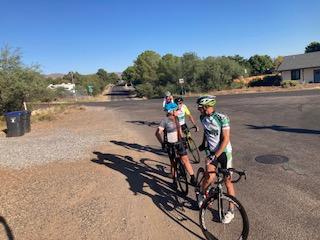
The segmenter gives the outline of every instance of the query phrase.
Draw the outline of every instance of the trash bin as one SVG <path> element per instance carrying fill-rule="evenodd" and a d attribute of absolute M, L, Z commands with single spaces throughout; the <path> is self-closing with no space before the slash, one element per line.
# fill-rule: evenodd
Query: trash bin
<path fill-rule="evenodd" d="M 31 111 L 22 111 L 22 116 L 21 114 L 22 119 L 22 123 L 25 134 L 26 133 L 30 132 L 31 128 L 30 118 L 31 114 Z"/>
<path fill-rule="evenodd" d="M 21 111 L 17 111 L 13 112 L 9 112 L 4 114 L 5 118 L 6 118 L 7 128 L 7 132 L 6 136 L 9 137 L 15 137 L 24 135 L 24 130 L 23 126 L 22 117 L 23 112 Z"/>

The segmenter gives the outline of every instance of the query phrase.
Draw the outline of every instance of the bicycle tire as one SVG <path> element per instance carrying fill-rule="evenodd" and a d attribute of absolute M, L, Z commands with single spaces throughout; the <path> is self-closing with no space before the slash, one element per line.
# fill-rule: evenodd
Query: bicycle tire
<path fill-rule="evenodd" d="M 199 214 L 199 219 L 201 228 L 203 233 L 207 240 L 232 240 L 236 239 L 240 240 L 247 240 L 249 233 L 249 221 L 245 210 L 241 203 L 236 198 L 225 193 L 222 193 L 221 197 L 221 201 L 225 201 L 229 204 L 222 204 L 228 207 L 231 202 L 234 206 L 235 212 L 234 218 L 231 222 L 227 224 L 223 224 L 220 219 L 215 219 L 215 215 L 220 215 L 220 209 L 215 210 L 214 207 L 215 202 L 219 201 L 217 195 L 211 195 L 206 199 L 201 207 Z M 210 220 L 206 220 L 208 216 Z M 216 217 L 219 218 L 219 216 Z"/>
<path fill-rule="evenodd" d="M 200 154 L 197 146 L 192 138 L 188 138 L 187 142 L 188 148 L 192 156 L 192 159 L 194 163 L 200 163 Z"/>
<path fill-rule="evenodd" d="M 184 167 L 180 161 L 179 159 L 177 162 L 176 169 L 176 173 L 177 177 L 176 177 L 180 191 L 184 196 L 187 196 L 188 192 L 188 184 L 186 171 Z"/>
<path fill-rule="evenodd" d="M 203 181 L 204 177 L 203 177 L 205 172 L 204 168 L 200 167 L 197 172 L 196 177 L 196 187 L 200 187 L 201 185 L 201 181 Z"/>

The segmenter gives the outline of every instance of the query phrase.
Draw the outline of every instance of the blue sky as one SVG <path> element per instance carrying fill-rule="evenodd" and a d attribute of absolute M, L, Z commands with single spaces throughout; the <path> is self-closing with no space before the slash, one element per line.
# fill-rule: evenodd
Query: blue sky
<path fill-rule="evenodd" d="M 303 53 L 305 46 L 312 41 L 320 41 L 320 0 L 301 1 L 287 0 L 283 1 L 229 0 L 107 0 L 76 1 L 72 0 L 19 0 L 0 0 L 0 48 L 7 44 L 13 47 L 21 48 L 24 63 L 29 64 L 39 63 L 44 73 L 76 71 L 83 73 L 94 73 L 99 68 L 104 68 L 109 72 L 122 70 L 131 65 L 138 55 L 145 50 L 153 50 L 161 54 L 172 53 L 179 56 L 186 52 L 196 52 L 200 57 L 238 54 L 245 57 L 249 57 L 255 54 L 267 54 L 273 57 L 280 55 Z"/>

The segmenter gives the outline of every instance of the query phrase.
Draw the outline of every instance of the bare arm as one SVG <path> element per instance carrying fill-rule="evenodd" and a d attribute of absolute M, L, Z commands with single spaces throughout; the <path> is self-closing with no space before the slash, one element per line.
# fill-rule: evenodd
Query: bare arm
<path fill-rule="evenodd" d="M 158 127 L 155 133 L 155 135 L 157 139 L 160 143 L 161 144 L 163 144 L 162 134 L 164 129 L 160 127 Z"/>
<path fill-rule="evenodd" d="M 220 145 L 218 150 L 216 151 L 215 156 L 218 157 L 223 153 L 226 147 L 230 141 L 230 128 L 223 128 L 222 131 L 223 136 L 222 143 Z"/>
<path fill-rule="evenodd" d="M 194 119 L 191 114 L 189 115 L 188 116 L 193 125 L 196 126 L 196 124 L 194 120 Z"/>

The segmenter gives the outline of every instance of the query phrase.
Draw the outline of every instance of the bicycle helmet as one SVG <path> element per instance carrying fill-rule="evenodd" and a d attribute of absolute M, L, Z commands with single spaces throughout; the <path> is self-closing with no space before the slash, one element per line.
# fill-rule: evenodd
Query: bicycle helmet
<path fill-rule="evenodd" d="M 170 91 L 166 91 L 165 94 L 166 98 L 167 97 L 171 96 L 171 92 Z"/>
<path fill-rule="evenodd" d="M 179 102 L 183 102 L 183 98 L 181 97 L 177 97 L 174 101 L 177 105 Z"/>
<path fill-rule="evenodd" d="M 171 103 L 166 104 L 164 108 L 165 111 L 169 113 L 173 112 L 173 111 L 177 110 L 178 106 L 176 103 L 171 102 Z"/>
<path fill-rule="evenodd" d="M 206 96 L 202 96 L 197 99 L 197 104 L 200 106 L 207 106 L 211 107 L 215 106 L 216 102 L 216 97 L 214 96 L 208 95 Z"/>

